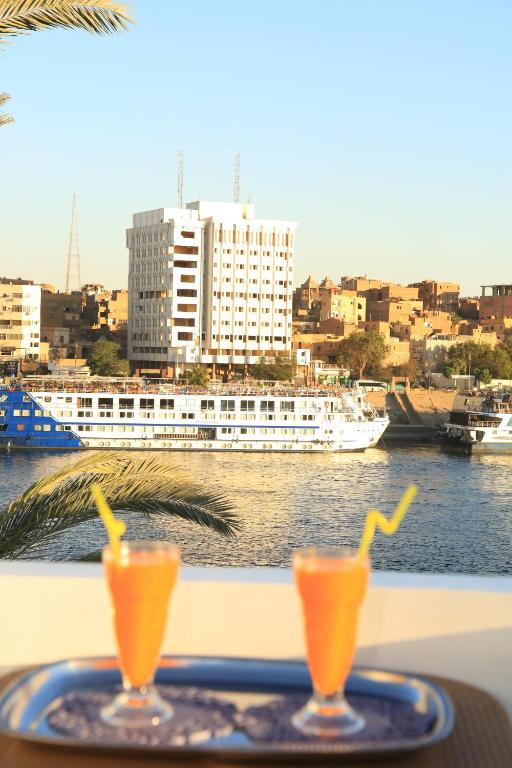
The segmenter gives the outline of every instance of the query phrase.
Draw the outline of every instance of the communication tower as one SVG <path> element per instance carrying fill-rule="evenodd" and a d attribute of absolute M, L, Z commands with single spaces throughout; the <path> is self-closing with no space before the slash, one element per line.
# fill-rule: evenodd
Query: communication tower
<path fill-rule="evenodd" d="M 183 195 L 184 166 L 184 156 L 183 149 L 180 149 L 178 156 L 178 167 L 177 190 L 177 198 L 178 208 L 184 208 Z"/>
<path fill-rule="evenodd" d="M 236 154 L 234 160 L 234 180 L 233 199 L 235 203 L 240 203 L 240 154 Z"/>
<path fill-rule="evenodd" d="M 65 289 L 66 293 L 73 291 L 81 291 L 80 259 L 77 220 L 77 198 L 76 193 L 73 193 L 71 224 L 68 244 L 67 263 Z"/>

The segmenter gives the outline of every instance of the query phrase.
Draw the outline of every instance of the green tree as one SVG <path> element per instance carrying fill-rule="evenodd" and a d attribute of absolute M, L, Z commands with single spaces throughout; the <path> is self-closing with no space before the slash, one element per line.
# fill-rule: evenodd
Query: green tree
<path fill-rule="evenodd" d="M 209 374 L 207 370 L 203 368 L 197 368 L 193 369 L 188 369 L 184 371 L 182 378 L 190 385 L 207 386 L 210 380 Z"/>
<path fill-rule="evenodd" d="M 127 376 L 130 372 L 129 364 L 127 360 L 119 358 L 119 354 L 120 346 L 114 342 L 109 341 L 105 339 L 100 339 L 92 346 L 87 359 L 87 363 L 90 368 L 93 375 L 108 376 Z"/>
<path fill-rule="evenodd" d="M 446 375 L 469 373 L 477 369 L 487 369 L 493 378 L 507 379 L 512 378 L 512 356 L 505 345 L 500 345 L 493 349 L 490 345 L 481 343 L 469 342 L 455 344 L 448 350 L 445 363 L 440 366 L 440 370 Z M 452 374 L 445 373 L 452 370 Z"/>
<path fill-rule="evenodd" d="M 38 480 L 19 496 L 0 509 L 0 558 L 11 559 L 37 555 L 41 548 L 82 523 L 98 518 L 98 513 L 91 495 L 91 485 L 95 483 L 99 485 L 112 509 L 124 513 L 137 513 L 149 519 L 178 518 L 207 528 L 225 536 L 233 536 L 240 526 L 238 518 L 232 511 L 232 505 L 224 496 L 201 488 L 186 475 L 160 456 L 111 451 L 91 454 L 71 466 Z M 98 559 L 99 552 L 84 553 L 83 559 Z M 82 540 L 77 533 L 77 542 Z"/>
<path fill-rule="evenodd" d="M 353 332 L 347 338 L 342 340 L 340 344 L 340 353 L 339 360 L 340 364 L 348 366 L 353 372 L 357 373 L 358 379 L 361 379 L 366 369 L 370 366 L 377 368 L 381 367 L 385 358 L 389 352 L 389 348 L 385 341 L 384 336 L 374 330 L 369 330 L 362 332 Z"/>
<path fill-rule="evenodd" d="M 450 378 L 453 376 L 464 374 L 466 370 L 466 362 L 462 359 L 457 359 L 449 360 L 442 364 L 441 369 L 442 373 L 446 378 Z"/>
<path fill-rule="evenodd" d="M 262 357 L 257 364 L 253 365 L 251 371 L 251 375 L 258 380 L 277 381 L 291 381 L 295 375 L 296 367 L 292 359 L 285 357 L 276 357 L 272 359 Z"/>
<path fill-rule="evenodd" d="M 487 368 L 476 368 L 473 370 L 473 374 L 476 380 L 482 384 L 487 385 L 491 384 L 493 378 L 491 374 Z"/>
<path fill-rule="evenodd" d="M 101 35 L 126 30 L 131 20 L 125 3 L 117 3 L 112 0 L 0 0 L 0 47 L 9 42 L 10 38 L 32 32 L 56 27 L 78 29 Z M 13 122 L 13 118 L 5 113 L 0 113 L 0 126 Z M 0 107 L 10 98 L 8 94 L 1 92 L 0 97 Z"/>

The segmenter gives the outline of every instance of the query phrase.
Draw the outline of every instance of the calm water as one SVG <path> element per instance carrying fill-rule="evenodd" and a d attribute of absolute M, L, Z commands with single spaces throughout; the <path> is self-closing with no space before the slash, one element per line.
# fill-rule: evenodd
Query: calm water
<path fill-rule="evenodd" d="M 126 517 L 131 538 L 161 538 L 176 540 L 183 549 L 184 561 L 190 564 L 244 566 L 288 566 L 292 549 L 306 544 L 335 545 L 356 545 L 360 536 L 365 512 L 375 505 L 389 515 L 407 483 L 414 481 L 421 487 L 418 497 L 398 535 L 392 538 L 379 537 L 372 550 L 375 567 L 396 570 L 506 574 L 512 574 L 512 455 L 467 457 L 442 454 L 437 447 L 403 447 L 358 454 L 318 455 L 160 454 L 170 465 L 185 469 L 205 487 L 222 492 L 230 498 L 242 521 L 242 530 L 231 540 L 188 523 L 166 519 L 146 521 L 130 514 Z M 4 503 L 40 477 L 78 459 L 78 454 L 20 453 L 0 454 L 0 503 Z M 95 521 L 81 526 L 50 545 L 42 555 L 55 559 L 73 558 L 98 548 L 105 542 L 102 527 Z"/>

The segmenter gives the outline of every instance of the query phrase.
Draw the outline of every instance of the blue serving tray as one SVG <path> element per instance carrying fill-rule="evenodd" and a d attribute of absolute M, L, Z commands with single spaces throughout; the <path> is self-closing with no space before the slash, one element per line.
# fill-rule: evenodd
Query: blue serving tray
<path fill-rule="evenodd" d="M 235 705 L 241 717 L 228 735 L 213 736 L 199 743 L 176 745 L 148 744 L 143 746 L 127 743 L 120 732 L 107 740 L 77 739 L 52 727 L 49 715 L 63 697 L 85 691 L 108 691 L 119 686 L 121 679 L 116 660 L 110 657 L 84 659 L 71 659 L 39 667 L 21 676 L 11 684 L 0 699 L 0 731 L 11 737 L 48 745 L 91 750 L 146 751 L 178 755 L 198 755 L 241 760 L 260 758 L 285 759 L 290 756 L 317 759 L 321 756 L 385 755 L 428 747 L 446 738 L 453 728 L 454 712 L 450 698 L 442 688 L 424 677 L 367 668 L 354 667 L 345 686 L 347 694 L 407 705 L 413 714 L 428 715 L 431 726 L 423 735 L 365 740 L 364 731 L 357 737 L 343 741 L 301 740 L 271 741 L 253 740 L 243 726 L 244 711 L 255 711 L 280 697 L 310 695 L 311 685 L 306 665 L 302 662 L 292 661 L 206 657 L 163 657 L 156 678 L 156 685 L 186 687 L 207 692 Z"/>

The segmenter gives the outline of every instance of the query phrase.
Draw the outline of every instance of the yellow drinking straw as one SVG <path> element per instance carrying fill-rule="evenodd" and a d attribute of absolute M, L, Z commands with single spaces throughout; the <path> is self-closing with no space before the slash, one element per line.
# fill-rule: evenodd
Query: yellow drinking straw
<path fill-rule="evenodd" d="M 100 515 L 106 528 L 114 560 L 120 562 L 120 539 L 126 530 L 126 526 L 124 522 L 115 518 L 110 507 L 107 502 L 103 493 L 99 485 L 93 483 L 91 487 L 92 494 Z"/>
<path fill-rule="evenodd" d="M 357 556 L 359 560 L 363 560 L 367 556 L 376 531 L 377 526 L 385 535 L 391 535 L 396 532 L 416 495 L 418 489 L 416 485 L 410 485 L 404 493 L 400 502 L 393 515 L 389 521 L 379 510 L 370 510 L 367 514 L 364 529 Z"/>

